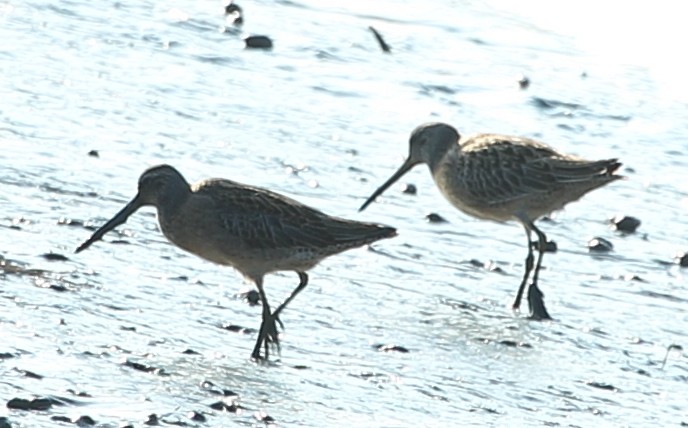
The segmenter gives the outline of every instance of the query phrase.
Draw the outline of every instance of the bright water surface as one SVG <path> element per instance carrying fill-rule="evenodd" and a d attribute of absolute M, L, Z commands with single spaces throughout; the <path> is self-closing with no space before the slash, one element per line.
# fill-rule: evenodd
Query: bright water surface
<path fill-rule="evenodd" d="M 0 2 L 0 202 L 0 254 L 4 258 L 0 280 L 0 413 L 14 427 L 69 426 L 50 418 L 91 416 L 98 426 L 142 425 L 154 412 L 163 426 L 173 422 L 197 426 L 263 425 L 261 411 L 281 426 L 677 426 L 688 421 L 688 360 L 682 351 L 671 351 L 665 368 L 661 365 L 668 345 L 688 345 L 688 289 L 684 271 L 671 262 L 677 252 L 687 250 L 688 86 L 685 82 L 685 26 L 680 3 L 658 1 L 604 6 L 592 1 L 547 5 L 534 1 L 244 1 L 244 30 L 218 31 L 224 21 L 218 2 L 197 0 L 92 2 L 47 0 Z M 328 259 L 311 272 L 311 283 L 282 316 L 286 326 L 281 359 L 266 367 L 248 360 L 256 335 L 222 330 L 223 323 L 257 329 L 261 310 L 237 296 L 247 285 L 229 268 L 212 265 L 173 247 L 159 232 L 152 209 L 143 210 L 84 253 L 73 255 L 73 249 L 102 224 L 135 195 L 138 176 L 147 166 L 170 162 L 191 181 L 216 176 L 270 188 L 333 214 L 397 226 L 399 237 Z M 479 221 L 457 212 L 440 196 L 424 166 L 405 177 L 420 189 L 416 197 L 392 189 L 363 213 L 356 212 L 363 200 L 397 168 L 407 151 L 408 134 L 418 123 L 445 120 L 467 134 L 486 131 L 532 136 L 565 151 L 592 158 L 619 157 L 629 178 L 592 193 L 540 225 L 560 250 L 546 256 L 541 285 L 553 322 L 531 322 L 509 310 L 523 267 L 525 241 L 521 227 Z M 36 396 L 73 400 L 45 411 L 9 410 L 4 404 L 11 399 Z M 281 301 L 297 283 L 295 273 L 269 275 L 265 284 L 273 302 Z M 643 222 L 637 233 L 625 236 L 611 230 L 606 220 L 618 213 L 636 216 Z M 239 412 L 220 412 L 208 406 L 221 399 L 205 381 L 238 394 Z M 271 52 L 243 50 L 242 32 L 271 35 L 276 45 Z M 602 257 L 589 254 L 585 244 L 595 235 L 612 241 L 615 251 Z M 383 55 L 368 28 L 375 25 L 394 49 Z M 399 345 L 410 352 L 378 352 L 377 344 Z M 423 217 L 433 211 L 450 222 L 430 225 Z M 527 91 L 517 88 L 521 73 L 532 79 Z M 162 371 L 148 373 L 122 363 L 128 361 Z M 206 422 L 190 419 L 192 410 L 204 414 Z M 66 260 L 47 260 L 48 252 L 67 256 Z"/>

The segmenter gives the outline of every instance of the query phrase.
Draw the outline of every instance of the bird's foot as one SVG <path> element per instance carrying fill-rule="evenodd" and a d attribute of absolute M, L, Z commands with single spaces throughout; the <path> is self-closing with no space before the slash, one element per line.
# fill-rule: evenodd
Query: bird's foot
<path fill-rule="evenodd" d="M 258 338 L 252 354 L 252 359 L 259 360 L 263 360 L 267 361 L 271 350 L 275 350 L 279 356 L 281 349 L 279 339 L 279 333 L 277 327 L 278 322 L 283 329 L 283 323 L 279 319 L 278 314 L 271 314 L 263 318 L 259 332 Z M 264 356 L 261 355 L 261 347 L 264 351 Z"/>
<path fill-rule="evenodd" d="M 545 320 L 551 320 L 552 318 L 546 309 L 543 299 L 544 295 L 540 289 L 538 288 L 536 283 L 533 283 L 529 286 L 527 296 L 530 309 L 530 314 L 529 319 L 538 321 Z"/>

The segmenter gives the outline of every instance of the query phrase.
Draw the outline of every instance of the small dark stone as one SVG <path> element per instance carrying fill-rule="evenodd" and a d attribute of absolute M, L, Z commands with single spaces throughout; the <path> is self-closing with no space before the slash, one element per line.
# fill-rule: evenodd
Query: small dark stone
<path fill-rule="evenodd" d="M 271 49 L 273 46 L 273 42 L 269 37 L 260 35 L 250 36 L 244 39 L 246 48 L 257 49 Z"/>
<path fill-rule="evenodd" d="M 238 26 L 242 25 L 244 21 L 242 8 L 238 5 L 230 1 L 225 7 L 226 20 L 231 23 Z"/>
<path fill-rule="evenodd" d="M 18 355 L 7 352 L 3 352 L 1 353 L 0 354 L 0 360 L 8 359 L 17 357 Z"/>
<path fill-rule="evenodd" d="M 677 264 L 681 267 L 688 267 L 688 252 L 684 252 L 686 253 L 678 254 L 676 256 L 674 262 Z"/>
<path fill-rule="evenodd" d="M 408 183 L 403 187 L 402 192 L 402 193 L 412 195 L 416 195 L 417 193 L 417 188 L 414 184 Z"/>
<path fill-rule="evenodd" d="M 445 223 L 448 221 L 438 214 L 434 213 L 430 213 L 425 217 L 428 222 L 431 223 Z"/>
<path fill-rule="evenodd" d="M 69 259 L 65 256 L 64 255 L 50 252 L 51 253 L 45 253 L 41 255 L 44 259 L 51 261 L 68 261 Z"/>
<path fill-rule="evenodd" d="M 222 390 L 222 395 L 225 397 L 237 397 L 240 395 L 231 390 L 225 389 Z"/>
<path fill-rule="evenodd" d="M 6 403 L 7 408 L 11 409 L 26 410 L 30 410 L 31 402 L 30 400 L 18 398 L 12 398 Z"/>
<path fill-rule="evenodd" d="M 230 404 L 225 406 L 224 410 L 231 413 L 237 413 L 241 410 L 245 410 L 246 408 L 240 405 L 235 404 L 237 403 L 232 403 Z"/>
<path fill-rule="evenodd" d="M 62 225 L 78 227 L 84 227 L 84 222 L 80 220 L 70 219 L 72 218 L 61 217 L 58 221 L 57 225 Z"/>
<path fill-rule="evenodd" d="M 50 409 L 53 405 L 54 404 L 61 405 L 59 404 L 63 404 L 58 401 L 48 398 L 36 398 L 32 400 L 32 405 L 31 403 L 32 410 L 45 410 Z"/>
<path fill-rule="evenodd" d="M 224 410 L 225 406 L 225 403 L 221 401 L 217 401 L 219 402 L 215 402 L 209 405 L 209 407 L 215 410 L 221 411 Z"/>
<path fill-rule="evenodd" d="M 35 398 L 31 400 L 24 399 L 18 398 L 13 398 L 7 402 L 7 407 L 11 409 L 26 410 L 36 410 L 41 411 L 50 409 L 52 406 L 52 400 L 45 398 Z"/>
<path fill-rule="evenodd" d="M 523 75 L 519 78 L 518 83 L 520 88 L 522 89 L 526 89 L 529 87 L 530 83 L 530 81 L 528 77 L 524 75 Z"/>
<path fill-rule="evenodd" d="M 136 332 L 136 327 L 134 326 L 120 326 L 120 330 L 125 331 Z"/>
<path fill-rule="evenodd" d="M 519 342 L 512 340 L 503 340 L 497 343 L 499 343 L 499 344 L 510 347 L 532 348 L 532 345 L 523 342 Z"/>
<path fill-rule="evenodd" d="M 610 222 L 615 229 L 615 230 L 626 233 L 634 233 L 641 223 L 641 221 L 635 217 L 618 215 L 611 219 L 610 218 Z"/>
<path fill-rule="evenodd" d="M 207 380 L 201 383 L 201 388 L 215 395 L 221 395 L 224 397 L 238 397 L 239 395 L 233 391 L 228 389 L 224 389 L 217 387 L 211 382 Z"/>
<path fill-rule="evenodd" d="M 554 253 L 558 251 L 558 247 L 555 241 L 547 241 L 544 246 L 544 252 L 547 253 Z M 539 251 L 539 241 L 534 241 L 532 244 L 533 248 Z"/>
<path fill-rule="evenodd" d="M 267 414 L 263 411 L 258 411 L 254 413 L 254 417 L 259 421 L 266 423 L 266 424 L 275 422 L 275 419 Z"/>
<path fill-rule="evenodd" d="M 245 410 L 245 407 L 238 405 L 232 401 L 229 405 L 226 401 L 220 401 L 213 403 L 209 406 L 215 410 L 228 412 L 232 413 L 236 413 L 241 410 Z"/>
<path fill-rule="evenodd" d="M 586 381 L 586 385 L 596 388 L 611 391 L 617 392 L 618 390 L 617 388 L 612 385 L 591 381 L 587 382 Z"/>
<path fill-rule="evenodd" d="M 379 344 L 374 346 L 378 351 L 385 352 L 393 352 L 408 353 L 409 351 L 408 349 L 402 346 L 395 345 L 391 345 Z"/>
<path fill-rule="evenodd" d="M 78 418 L 78 419 L 74 421 L 75 424 L 81 427 L 90 426 L 96 425 L 96 421 L 92 418 L 89 416 L 85 415 Z"/>
<path fill-rule="evenodd" d="M 240 296 L 246 300 L 251 306 L 255 306 L 260 304 L 260 295 L 258 291 L 254 289 L 252 289 L 244 293 L 241 293 Z"/>
<path fill-rule="evenodd" d="M 200 353 L 192 349 L 188 348 L 182 352 L 183 354 L 192 355 L 200 355 Z"/>
<path fill-rule="evenodd" d="M 12 428 L 12 426 L 8 418 L 3 416 L 1 417 L 0 418 L 0 428 Z"/>
<path fill-rule="evenodd" d="M 154 413 L 147 416 L 149 417 L 147 419 L 144 423 L 144 425 L 155 426 L 160 425 L 160 423 L 159 418 L 157 414 Z"/>
<path fill-rule="evenodd" d="M 163 368 L 158 368 L 144 364 L 128 360 L 123 363 L 123 365 L 131 368 L 135 370 L 147 373 L 153 373 L 157 375 L 167 375 Z"/>
<path fill-rule="evenodd" d="M 70 290 L 65 286 L 60 284 L 59 284 L 52 284 L 48 287 L 51 289 L 58 292 L 65 292 Z"/>
<path fill-rule="evenodd" d="M 588 243 L 588 248 L 590 252 L 599 252 L 597 253 L 609 252 L 613 250 L 613 246 L 612 243 L 605 239 L 600 237 L 592 238 Z"/>
<path fill-rule="evenodd" d="M 253 334 L 257 331 L 255 329 L 251 328 L 243 327 L 229 323 L 221 326 L 224 329 L 233 332 L 241 333 L 246 334 Z"/>
<path fill-rule="evenodd" d="M 202 413 L 194 411 L 192 411 L 188 413 L 189 420 L 190 419 L 196 422 L 206 422 L 207 418 Z"/>
<path fill-rule="evenodd" d="M 98 158 L 99 157 L 99 153 L 98 151 L 93 149 L 88 152 L 88 156 L 94 157 Z"/>
<path fill-rule="evenodd" d="M 38 374 L 27 370 L 19 370 L 20 374 L 21 373 L 26 377 L 39 380 L 44 378 L 44 376 Z"/>
<path fill-rule="evenodd" d="M 51 420 L 59 422 L 72 423 L 72 421 L 69 417 L 60 415 L 56 416 L 53 416 L 50 418 Z"/>
<path fill-rule="evenodd" d="M 83 391 L 77 391 L 73 389 L 69 388 L 71 389 L 67 389 L 67 393 L 68 392 L 75 396 L 80 397 L 91 397 L 93 396 Z"/>

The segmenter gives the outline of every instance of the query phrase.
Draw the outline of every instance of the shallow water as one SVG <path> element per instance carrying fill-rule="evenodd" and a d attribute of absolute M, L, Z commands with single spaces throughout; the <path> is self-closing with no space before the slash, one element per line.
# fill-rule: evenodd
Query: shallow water
<path fill-rule="evenodd" d="M 593 10 L 591 1 L 551 11 L 536 2 L 411 1 L 339 2 L 294 1 L 242 3 L 247 20 L 242 30 L 221 31 L 221 9 L 215 1 L 158 3 L 125 0 L 110 5 L 81 1 L 4 3 L 0 5 L 0 62 L 4 82 L 0 87 L 0 200 L 4 209 L 0 216 L 0 399 L 52 397 L 57 401 L 46 411 L 0 410 L 13 427 L 69 425 L 50 418 L 90 416 L 98 426 L 143 425 L 155 413 L 161 424 L 182 423 L 192 426 L 262 425 L 271 420 L 282 426 L 431 426 L 474 425 L 669 426 L 684 423 L 688 363 L 682 350 L 673 350 L 662 367 L 668 345 L 685 345 L 688 328 L 686 273 L 673 263 L 674 254 L 688 250 L 686 85 L 675 57 L 686 35 L 669 6 L 650 16 L 651 2 L 625 11 Z M 280 360 L 266 367 L 248 361 L 256 331 L 230 332 L 223 324 L 257 329 L 261 312 L 238 295 L 249 288 L 233 270 L 213 265 L 173 247 L 159 232 L 152 209 L 143 210 L 87 251 L 75 256 L 72 250 L 135 195 L 138 176 L 148 165 L 171 163 L 191 181 L 216 176 L 270 188 L 335 215 L 390 224 L 399 229 L 399 237 L 328 259 L 311 271 L 311 283 L 282 316 L 286 326 Z M 628 178 L 597 191 L 541 224 L 559 252 L 546 255 L 540 284 L 554 322 L 531 322 L 508 309 L 520 279 L 525 251 L 521 227 L 484 222 L 462 215 L 441 198 L 424 166 L 403 179 L 419 187 L 415 197 L 393 188 L 361 214 L 356 209 L 401 163 L 412 128 L 434 119 L 451 123 L 467 134 L 486 131 L 533 136 L 568 152 L 592 158 L 619 157 Z M 269 275 L 265 284 L 273 302 L 281 301 L 297 283 L 295 273 Z M 619 213 L 638 217 L 643 222 L 636 234 L 623 235 L 611 230 L 606 220 Z M 244 50 L 243 33 L 267 34 L 275 40 L 272 52 Z M 613 253 L 590 255 L 586 242 L 595 235 L 613 242 Z M 372 24 L 393 48 L 383 55 L 369 29 Z M 449 223 L 429 224 L 423 219 L 430 212 L 440 213 Z M 410 352 L 379 352 L 379 345 L 396 345 Z M 222 412 L 209 406 L 221 400 L 236 406 Z M 521 73 L 532 81 L 525 91 L 517 86 Z"/>

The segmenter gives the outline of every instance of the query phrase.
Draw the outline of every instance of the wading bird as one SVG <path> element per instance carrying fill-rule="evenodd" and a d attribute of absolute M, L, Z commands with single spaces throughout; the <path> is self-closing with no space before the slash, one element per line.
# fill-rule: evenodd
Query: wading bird
<path fill-rule="evenodd" d="M 270 343 L 280 349 L 276 322 L 283 326 L 279 316 L 290 301 L 308 284 L 307 271 L 326 257 L 385 238 L 396 236 L 396 230 L 390 227 L 332 217 L 289 198 L 265 189 L 246 185 L 224 179 L 207 179 L 191 186 L 176 169 L 166 164 L 147 169 L 139 178 L 138 193 L 126 206 L 79 247 L 76 252 L 83 251 L 109 231 L 126 221 L 130 215 L 143 206 L 154 206 L 157 210 L 160 227 L 164 235 L 177 246 L 206 260 L 222 265 L 232 266 L 257 286 L 262 304 L 262 322 L 252 355 L 254 359 L 268 358 Z M 263 276 L 275 271 L 296 271 L 300 281 L 290 296 L 272 313 L 263 287 Z M 260 356 L 264 346 L 264 357 Z"/>
<path fill-rule="evenodd" d="M 359 211 L 364 210 L 372 201 L 417 164 L 424 163 L 428 165 L 436 185 L 449 202 L 461 211 L 476 218 L 502 222 L 516 220 L 522 224 L 526 232 L 528 253 L 525 262 L 525 271 L 513 305 L 514 309 L 519 309 L 525 286 L 532 271 L 532 281 L 528 295 L 532 319 L 549 319 L 537 283 L 547 240 L 545 234 L 534 225 L 535 220 L 580 198 L 587 193 L 622 177 L 613 173 L 622 165 L 615 159 L 592 161 L 561 153 L 546 145 L 527 138 L 495 134 L 481 134 L 462 140 L 456 128 L 444 123 L 427 123 L 417 127 L 410 136 L 410 155 L 400 168 L 366 200 Z M 533 243 L 530 235 L 534 232 L 537 237 L 538 259 L 534 266 Z"/>

